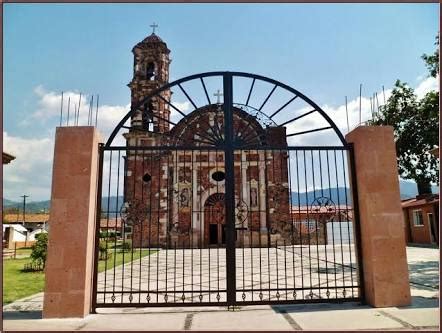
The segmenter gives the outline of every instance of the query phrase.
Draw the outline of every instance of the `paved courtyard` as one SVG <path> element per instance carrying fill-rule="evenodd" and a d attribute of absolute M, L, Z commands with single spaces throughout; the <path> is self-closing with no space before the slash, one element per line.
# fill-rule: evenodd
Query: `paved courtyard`
<path fill-rule="evenodd" d="M 326 299 L 358 297 L 358 272 L 355 260 L 355 251 L 352 244 L 341 246 L 292 246 L 273 248 L 236 248 L 236 279 L 237 301 L 296 300 L 326 298 Z M 145 257 L 99 274 L 98 281 L 98 303 L 173 303 L 226 302 L 226 248 L 214 249 L 193 249 L 161 250 L 150 256 Z"/>
<path fill-rule="evenodd" d="M 414 247 L 408 247 L 407 252 L 410 274 L 410 283 L 413 305 L 406 307 L 374 308 L 355 302 L 343 303 L 305 304 L 270 306 L 266 305 L 240 306 L 232 312 L 221 306 L 197 307 L 144 308 L 100 308 L 98 313 L 82 319 L 41 319 L 43 293 L 38 294 L 8 305 L 3 308 L 4 322 L 4 330 L 109 330 L 195 330 L 293 330 L 348 329 L 407 330 L 430 329 L 436 330 L 439 325 L 439 249 Z M 242 251 L 237 252 L 237 286 L 244 289 L 259 288 L 268 285 L 268 276 L 270 271 L 271 287 L 277 283 L 280 289 L 285 288 L 285 273 L 281 276 L 281 272 L 287 272 L 288 288 L 291 282 L 297 286 L 302 285 L 302 278 L 309 290 L 324 286 L 324 277 L 329 275 L 329 289 L 334 283 L 335 266 L 329 267 L 329 251 L 315 248 L 316 259 L 306 263 L 304 259 L 301 265 L 300 250 L 292 252 L 274 249 L 270 253 L 271 263 L 270 270 L 263 269 L 268 257 L 262 256 L 261 272 L 259 272 L 259 259 L 247 260 L 242 274 Z M 188 264 L 186 251 L 184 254 L 184 265 L 177 259 L 177 268 L 182 270 L 184 266 L 184 283 L 175 278 L 175 287 L 185 289 L 190 301 L 192 294 L 188 280 L 192 277 L 200 284 L 201 288 L 218 289 L 216 274 L 225 271 L 225 259 L 218 261 L 212 249 L 208 260 L 209 251 L 202 251 L 200 258 L 196 253 L 194 259 L 203 264 Z M 161 266 L 165 259 L 165 252 L 150 256 L 151 267 L 158 262 L 158 275 L 164 279 L 159 289 L 172 288 L 174 281 L 169 265 L 170 256 L 168 252 L 168 266 Z M 117 290 L 126 290 L 130 278 L 123 277 L 123 266 L 115 270 L 115 279 L 122 278 Z M 110 288 L 108 278 L 113 276 L 113 270 L 99 276 L 100 288 Z M 336 264 L 337 284 L 348 283 L 349 270 L 339 272 Z M 340 263 L 345 267 L 351 255 L 342 249 Z M 140 261 L 134 261 L 132 269 L 145 265 L 145 261 L 150 259 L 146 257 Z M 310 274 L 300 273 L 301 267 L 310 269 L 312 264 L 312 284 L 310 284 Z M 289 262 L 295 260 L 295 273 L 289 274 L 284 265 L 291 268 Z M 246 249 L 244 256 L 255 258 L 255 250 Z M 193 299 L 199 301 L 199 290 L 194 291 Z M 141 290 L 146 287 L 142 271 Z M 157 301 L 164 301 L 164 293 L 160 293 Z M 201 279 L 199 279 L 199 267 L 202 267 Z M 238 292 L 237 297 L 242 300 L 242 292 Z M 248 292 L 245 299 L 251 298 L 252 293 Z M 138 302 L 138 296 L 134 297 L 132 302 Z M 125 264 L 125 271 L 131 267 Z M 209 279 L 208 272 L 209 266 L 211 274 Z M 137 280 L 139 289 L 141 280 Z M 167 275 L 164 267 L 168 267 Z M 208 292 L 203 295 L 208 298 Z M 313 293 L 318 297 L 317 291 Z"/>

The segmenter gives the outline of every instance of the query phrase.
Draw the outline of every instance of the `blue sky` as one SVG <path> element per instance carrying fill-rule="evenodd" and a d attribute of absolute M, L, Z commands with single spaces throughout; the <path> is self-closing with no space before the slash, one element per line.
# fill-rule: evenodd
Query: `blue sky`
<path fill-rule="evenodd" d="M 439 8 L 437 4 L 155 4 L 4 4 L 4 124 L 5 150 L 17 155 L 17 160 L 5 169 L 4 197 L 12 199 L 25 192 L 36 200 L 49 198 L 53 137 L 58 118 L 54 104 L 60 91 L 83 92 L 90 94 L 100 93 L 100 104 L 111 110 L 124 109 L 130 101 L 130 92 L 126 84 L 131 80 L 133 59 L 131 51 L 133 46 L 151 32 L 150 24 L 155 21 L 159 24 L 158 33 L 172 51 L 171 80 L 195 73 L 216 70 L 235 70 L 255 73 L 277 79 L 301 91 L 331 113 L 341 108 L 346 94 L 353 101 L 359 93 L 359 84 L 363 82 L 363 96 L 369 96 L 383 86 L 388 90 L 398 78 L 409 83 L 413 87 L 434 86 L 434 81 L 428 81 L 426 68 L 420 58 L 423 53 L 432 53 L 439 20 Z M 23 161 L 32 151 L 36 161 Z M 41 175 L 41 179 L 35 180 L 35 174 Z M 108 127 L 101 129 L 107 134 Z M 109 127 L 113 124 L 102 123 Z"/>

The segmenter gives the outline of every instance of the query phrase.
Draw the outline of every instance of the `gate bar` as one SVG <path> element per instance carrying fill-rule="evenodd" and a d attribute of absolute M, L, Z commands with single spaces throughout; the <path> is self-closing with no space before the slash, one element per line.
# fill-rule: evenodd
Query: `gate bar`
<path fill-rule="evenodd" d="M 365 293 L 364 280 L 363 263 L 362 252 L 361 231 L 359 213 L 359 204 L 357 183 L 356 174 L 356 168 L 354 154 L 354 143 L 348 143 L 349 147 L 349 155 L 350 169 L 351 187 L 353 210 L 353 222 L 355 230 L 354 233 L 356 237 L 355 238 L 357 255 L 358 273 L 358 277 L 359 293 L 358 297 L 363 304 L 365 303 Z"/>
<path fill-rule="evenodd" d="M 227 302 L 229 306 L 236 304 L 236 267 L 235 240 L 236 236 L 235 223 L 235 195 L 234 162 L 234 144 L 233 140 L 234 136 L 233 129 L 233 101 L 232 74 L 226 72 L 223 77 L 224 102 L 223 107 L 225 122 L 225 197 L 226 219 L 226 246 Z"/>
<path fill-rule="evenodd" d="M 99 238 L 100 231 L 101 217 L 101 211 L 102 189 L 103 161 L 104 161 L 104 144 L 100 142 L 98 151 L 99 157 L 98 182 L 97 186 L 96 203 L 96 210 L 95 233 L 95 238 L 94 245 L 95 249 L 94 253 L 93 270 L 94 270 L 92 292 L 91 313 L 96 313 L 97 303 L 97 298 L 98 294 L 97 291 L 98 269 Z"/>

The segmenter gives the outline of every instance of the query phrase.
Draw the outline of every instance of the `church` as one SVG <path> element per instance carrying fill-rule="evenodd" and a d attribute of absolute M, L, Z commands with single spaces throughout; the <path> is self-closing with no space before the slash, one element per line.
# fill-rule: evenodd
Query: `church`
<path fill-rule="evenodd" d="M 176 123 L 171 122 L 172 92 L 168 88 L 152 97 L 145 107 L 132 115 L 128 132 L 123 133 L 127 147 L 134 147 L 138 149 L 127 150 L 125 160 L 124 192 L 126 223 L 132 225 L 132 241 L 134 247 L 200 248 L 225 246 L 225 184 L 224 151 L 221 147 L 224 139 L 224 117 L 219 91 L 217 102 L 198 108 L 186 114 Z M 290 209 L 288 151 L 283 149 L 275 150 L 256 149 L 256 147 L 287 147 L 286 130 L 283 126 L 264 125 L 242 108 L 234 106 L 233 115 L 233 130 L 236 142 L 242 148 L 234 151 L 235 221 L 237 246 L 265 247 L 276 242 L 296 243 Z M 152 94 L 157 89 L 169 83 L 170 50 L 162 39 L 154 32 L 132 48 L 134 56 L 133 78 L 129 84 L 132 106 L 139 104 L 141 99 Z"/>

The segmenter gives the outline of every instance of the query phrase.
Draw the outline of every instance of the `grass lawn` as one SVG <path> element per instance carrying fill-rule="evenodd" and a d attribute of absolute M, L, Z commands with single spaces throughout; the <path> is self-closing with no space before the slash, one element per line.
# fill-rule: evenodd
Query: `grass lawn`
<path fill-rule="evenodd" d="M 21 249 L 17 249 L 17 256 L 20 256 L 18 255 L 29 257 L 32 251 L 32 249 L 30 248 L 19 248 Z"/>
<path fill-rule="evenodd" d="M 24 297 L 43 291 L 44 287 L 44 272 L 23 272 L 21 271 L 26 263 L 31 262 L 30 258 L 24 258 L 22 259 L 7 259 L 3 260 L 3 304 L 7 304 Z"/>
<path fill-rule="evenodd" d="M 31 262 L 30 258 L 24 258 L 20 259 L 3 259 L 3 304 L 5 305 L 14 301 L 43 291 L 44 289 L 44 281 L 45 279 L 44 272 L 23 272 L 21 271 L 26 263 Z M 116 257 L 113 256 L 107 260 L 107 267 L 105 267 L 105 260 L 100 260 L 98 268 L 99 272 L 109 269 L 114 267 L 114 259 L 115 261 L 115 266 L 121 265 L 123 262 L 123 253 L 117 250 Z M 141 250 L 141 257 L 143 257 L 156 252 L 155 250 Z M 131 261 L 131 252 L 124 252 L 124 262 L 127 263 Z M 135 260 L 140 258 L 140 250 L 134 249 L 133 258 Z"/>
<path fill-rule="evenodd" d="M 107 260 L 100 260 L 98 266 L 98 271 L 101 272 L 112 268 L 115 266 L 120 266 L 123 262 L 123 253 L 118 249 L 115 256 L 115 252 L 109 251 L 113 255 Z M 129 251 L 124 253 L 124 264 L 131 262 L 132 257 L 132 253 L 133 252 Z M 144 257 L 150 254 L 157 252 L 156 250 L 141 250 L 141 257 Z M 134 248 L 133 255 L 133 260 L 140 259 L 140 250 Z"/>

